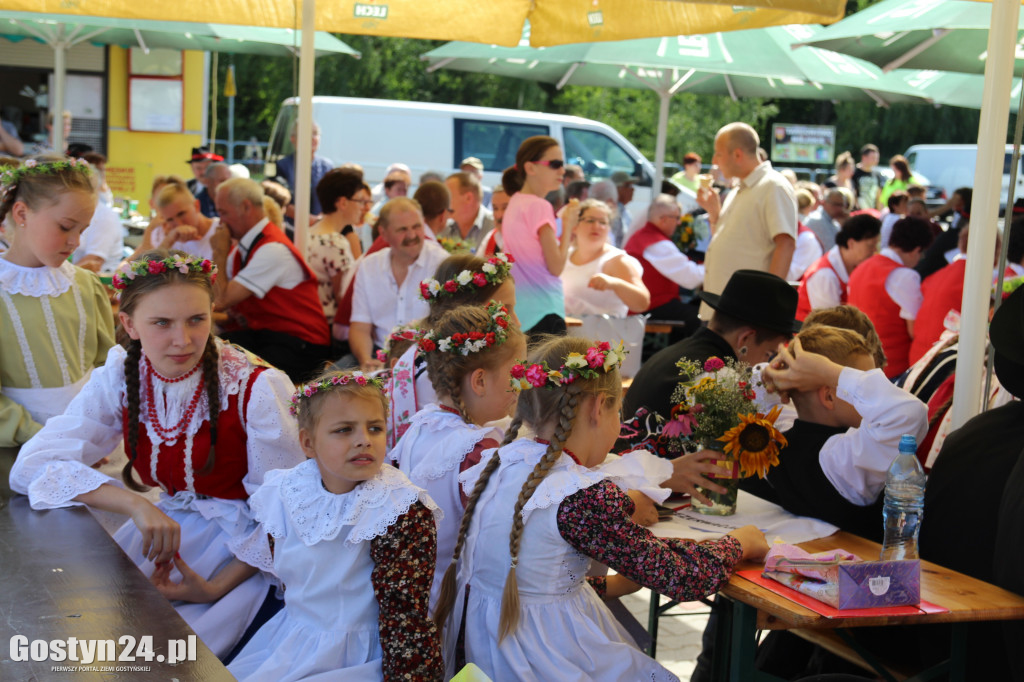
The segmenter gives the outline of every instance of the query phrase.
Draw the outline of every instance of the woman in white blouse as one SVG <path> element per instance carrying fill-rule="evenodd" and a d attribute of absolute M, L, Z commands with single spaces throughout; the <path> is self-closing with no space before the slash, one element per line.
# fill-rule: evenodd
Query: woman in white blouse
<path fill-rule="evenodd" d="M 643 311 L 649 307 L 650 295 L 642 280 L 642 267 L 637 260 L 607 242 L 612 217 L 610 208 L 602 201 L 588 200 L 579 205 L 580 218 L 573 232 L 575 243 L 561 276 L 564 288 L 566 315 L 571 316 L 606 314 L 616 317 L 625 317 L 630 310 Z"/>

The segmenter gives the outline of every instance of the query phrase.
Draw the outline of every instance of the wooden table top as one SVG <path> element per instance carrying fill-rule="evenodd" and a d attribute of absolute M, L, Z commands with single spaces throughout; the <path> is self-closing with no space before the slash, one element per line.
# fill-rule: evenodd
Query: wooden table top
<path fill-rule="evenodd" d="M 848 618 L 828 618 L 735 574 L 721 591 L 724 595 L 758 608 L 757 628 L 761 629 L 828 628 L 872 626 L 902 624 L 922 624 L 1023 619 L 1024 615 L 1024 597 L 936 564 L 921 560 L 921 599 L 949 609 L 948 613 Z M 811 553 L 840 548 L 854 553 L 863 558 L 876 558 L 881 550 L 879 544 L 840 530 L 831 536 L 803 543 L 798 546 Z M 750 562 L 743 562 L 736 569 L 761 569 L 760 565 Z"/>
<path fill-rule="evenodd" d="M 0 489 L 0 639 L 5 645 L 18 634 L 32 640 L 113 640 L 115 655 L 123 655 L 129 643 L 121 638 L 152 636 L 152 661 L 146 661 L 135 648 L 135 661 L 97 661 L 72 676 L 77 681 L 121 679 L 176 679 L 200 682 L 220 682 L 234 679 L 214 654 L 196 637 L 196 660 L 171 664 L 157 660 L 170 654 L 170 642 L 196 635 L 86 509 L 80 507 L 34 512 L 24 496 L 10 496 Z M 54 679 L 67 674 L 53 671 L 53 665 L 83 665 L 74 661 L 13 661 L 6 654 L 0 658 L 0 679 Z M 149 672 L 102 670 L 101 666 L 149 666 Z"/>

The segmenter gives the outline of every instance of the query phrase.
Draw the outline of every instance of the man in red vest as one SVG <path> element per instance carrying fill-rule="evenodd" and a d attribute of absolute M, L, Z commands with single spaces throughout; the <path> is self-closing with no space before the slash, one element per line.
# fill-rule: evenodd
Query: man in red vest
<path fill-rule="evenodd" d="M 681 208 L 674 198 L 668 195 L 659 195 L 648 209 L 648 222 L 628 238 L 624 248 L 627 253 L 637 259 L 643 267 L 643 283 L 650 293 L 650 305 L 646 311 L 631 311 L 648 313 L 654 320 L 672 320 L 686 323 L 685 327 L 674 331 L 671 339 L 673 343 L 693 333 L 700 324 L 697 314 L 698 306 L 682 302 L 679 295 L 679 288 L 695 289 L 703 284 L 705 271 L 703 265 L 695 263 L 682 253 L 671 239 L 681 217 Z"/>
<path fill-rule="evenodd" d="M 914 323 L 922 302 L 920 274 L 913 270 L 932 241 L 932 233 L 928 221 L 916 218 L 904 218 L 895 223 L 888 246 L 861 264 L 850 274 L 848 301 L 867 315 L 875 326 L 888 361 L 884 374 L 891 379 L 897 377 L 909 368 L 909 353 L 914 332 Z"/>
<path fill-rule="evenodd" d="M 258 183 L 247 179 L 237 178 L 221 183 L 214 198 L 221 222 L 211 242 L 220 275 L 215 282 L 216 310 L 229 312 L 233 319 L 222 338 L 250 350 L 284 371 L 296 382 L 306 381 L 330 358 L 330 332 L 317 294 L 317 280 L 301 255 L 279 226 L 271 224 L 264 214 L 262 189 Z M 237 245 L 228 253 L 231 238 L 237 239 Z"/>

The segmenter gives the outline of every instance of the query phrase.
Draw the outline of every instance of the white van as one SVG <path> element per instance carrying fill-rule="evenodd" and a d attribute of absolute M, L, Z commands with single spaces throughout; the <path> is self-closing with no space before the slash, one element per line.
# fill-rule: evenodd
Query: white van
<path fill-rule="evenodd" d="M 458 170 L 462 158 L 477 157 L 484 163 L 484 185 L 500 185 L 502 172 L 515 163 L 515 156 L 521 141 L 535 135 L 548 135 L 560 141 L 567 163 L 580 164 L 590 182 L 610 177 L 615 171 L 624 171 L 637 178 L 633 204 L 646 207 L 650 202 L 654 166 L 623 136 L 605 124 L 585 118 L 525 111 L 430 103 L 321 96 L 313 97 L 313 118 L 322 130 L 318 153 L 338 165 L 354 161 L 363 167 L 366 180 L 371 186 L 382 181 L 385 169 L 392 163 L 403 162 L 411 168 L 414 184 L 425 171 L 437 171 L 444 177 Z M 269 145 L 267 176 L 272 178 L 274 169 L 270 164 L 294 151 L 289 134 L 298 112 L 298 98 L 290 98 L 284 101 L 275 122 Z"/>
<path fill-rule="evenodd" d="M 925 144 L 911 146 L 904 154 L 912 170 L 928 177 L 932 185 L 941 186 L 947 196 L 951 196 L 952 192 L 959 187 L 973 187 L 977 154 L 977 144 Z M 1008 194 L 1012 156 L 1012 145 L 1007 144 L 1005 151 L 1001 198 L 1000 203 L 1001 209 L 1005 209 Z M 1024 196 L 1024 166 L 1018 169 L 1014 194 L 1015 199 Z"/>

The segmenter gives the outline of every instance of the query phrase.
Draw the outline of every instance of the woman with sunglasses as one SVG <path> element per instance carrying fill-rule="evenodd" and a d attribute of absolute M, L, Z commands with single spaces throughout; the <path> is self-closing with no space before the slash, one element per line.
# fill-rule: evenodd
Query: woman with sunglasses
<path fill-rule="evenodd" d="M 542 334 L 566 334 L 565 308 L 562 282 L 560 276 L 565 266 L 574 229 L 579 218 L 578 200 L 571 200 L 563 212 L 562 239 L 558 235 L 558 222 L 552 206 L 545 198 L 547 194 L 560 188 L 565 171 L 562 151 L 555 139 L 547 136 L 535 136 L 522 141 L 517 153 L 515 165 L 505 170 L 501 184 L 511 197 L 503 220 L 502 231 L 506 251 L 515 255 L 512 271 L 517 291 L 517 312 L 524 330 L 532 337 Z"/>
<path fill-rule="evenodd" d="M 308 239 L 306 258 L 309 266 L 317 276 L 319 298 L 328 322 L 333 322 L 338 305 L 355 272 L 354 264 L 361 254 L 362 250 L 356 228 L 363 223 L 363 219 L 372 204 L 370 188 L 364 180 L 361 172 L 348 168 L 338 168 L 327 172 L 317 185 L 316 192 L 323 211 L 323 218 L 311 227 Z"/>

